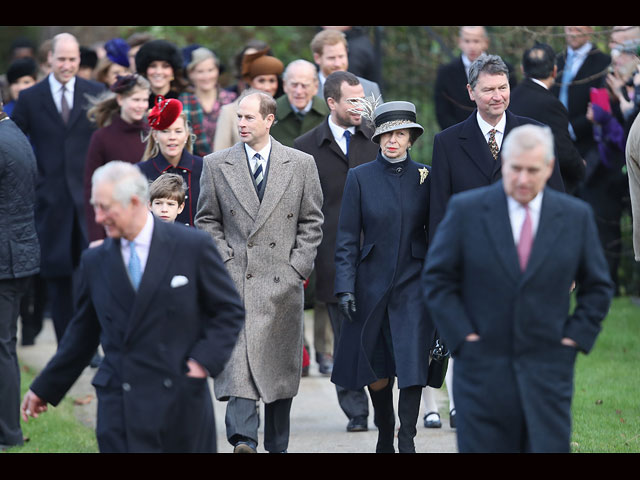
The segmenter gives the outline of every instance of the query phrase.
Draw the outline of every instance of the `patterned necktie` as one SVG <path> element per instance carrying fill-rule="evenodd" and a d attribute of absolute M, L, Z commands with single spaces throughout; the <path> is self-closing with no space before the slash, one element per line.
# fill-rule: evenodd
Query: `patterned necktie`
<path fill-rule="evenodd" d="M 139 286 L 141 280 L 142 272 L 141 267 L 141 263 L 135 248 L 135 244 L 132 240 L 130 243 L 129 241 L 130 251 L 130 257 L 128 266 L 128 270 L 129 274 L 133 287 L 137 290 Z"/>
<path fill-rule="evenodd" d="M 263 174 L 262 159 L 261 155 L 257 153 L 253 156 L 255 161 L 254 166 L 253 176 L 258 192 L 261 189 L 264 176 Z"/>
<path fill-rule="evenodd" d="M 65 93 L 66 93 L 66 88 L 63 84 L 61 91 L 61 115 L 64 123 L 67 124 L 69 119 L 70 111 L 69 105 L 67 101 Z"/>
<path fill-rule="evenodd" d="M 493 129 L 492 128 L 489 132 L 489 139 L 488 143 L 494 160 L 497 160 L 499 151 L 499 148 L 496 141 L 495 135 L 497 130 Z"/>
<path fill-rule="evenodd" d="M 345 156 L 349 157 L 349 149 L 351 137 L 351 132 L 347 130 L 345 130 L 344 135 L 346 142 L 346 149 Z"/>
<path fill-rule="evenodd" d="M 525 206 L 525 219 L 523 223 L 518 244 L 517 249 L 521 270 L 524 272 L 526 268 L 531 251 L 533 240 L 532 222 L 528 206 Z"/>

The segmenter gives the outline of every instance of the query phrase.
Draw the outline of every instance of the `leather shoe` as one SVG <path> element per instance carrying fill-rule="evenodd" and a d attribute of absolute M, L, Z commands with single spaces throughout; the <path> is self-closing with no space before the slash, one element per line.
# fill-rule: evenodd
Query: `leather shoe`
<path fill-rule="evenodd" d="M 435 412 L 430 412 L 424 415 L 424 427 L 427 428 L 441 428 L 442 426 L 439 413 Z M 436 415 L 437 419 L 431 418 L 433 419 L 427 419 L 432 415 Z"/>
<path fill-rule="evenodd" d="M 347 432 L 355 432 L 368 431 L 368 423 L 366 417 L 355 417 L 350 419 L 346 428 Z"/>
<path fill-rule="evenodd" d="M 456 428 L 456 410 L 455 408 L 450 411 L 450 426 L 452 429 Z"/>
<path fill-rule="evenodd" d="M 324 375 L 329 375 L 332 373 L 333 365 L 333 360 L 331 356 L 327 354 L 321 354 L 318 360 L 319 368 L 319 372 Z"/>
<path fill-rule="evenodd" d="M 234 447 L 234 453 L 257 453 L 257 446 L 255 442 L 249 439 L 243 440 L 237 442 Z"/>

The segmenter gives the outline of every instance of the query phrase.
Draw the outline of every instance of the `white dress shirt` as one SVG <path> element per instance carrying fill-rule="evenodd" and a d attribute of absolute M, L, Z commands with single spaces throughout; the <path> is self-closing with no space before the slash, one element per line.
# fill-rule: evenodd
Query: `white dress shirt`
<path fill-rule="evenodd" d="M 52 96 L 58 112 L 62 112 L 61 101 L 61 97 L 63 84 L 58 81 L 52 73 L 48 77 Z M 76 78 L 74 77 L 64 85 L 66 89 L 65 96 L 70 112 L 73 108 L 73 102 L 75 83 Z"/>
<path fill-rule="evenodd" d="M 344 134 L 347 129 L 352 135 L 355 134 L 355 128 L 356 127 L 352 126 L 346 129 L 342 127 L 337 125 L 332 121 L 331 117 L 328 118 L 328 124 L 336 142 L 344 154 L 346 155 L 346 147 L 347 149 L 346 140 Z"/>
<path fill-rule="evenodd" d="M 153 231 L 153 227 L 154 221 L 152 213 L 148 211 L 146 223 L 134 241 L 136 252 L 140 260 L 141 268 L 141 273 L 143 273 L 147 262 Z M 129 240 L 121 237 L 121 251 L 125 267 L 128 266 L 131 253 Z"/>
<path fill-rule="evenodd" d="M 257 167 L 256 160 L 254 157 L 256 153 L 259 153 L 262 158 L 261 162 L 262 164 L 263 172 L 266 172 L 267 162 L 270 154 L 271 146 L 271 142 L 270 138 L 266 146 L 259 151 L 255 150 L 247 144 L 244 144 L 246 153 L 250 163 L 252 173 Z"/>
<path fill-rule="evenodd" d="M 498 123 L 495 127 L 486 122 L 481 116 L 479 112 L 477 112 L 477 120 L 480 128 L 487 142 L 489 141 L 489 133 L 491 129 L 496 129 L 495 139 L 497 144 L 500 150 L 504 135 L 506 124 L 506 113 L 503 113 L 502 117 Z"/>
<path fill-rule="evenodd" d="M 525 207 L 520 203 L 511 197 L 507 195 L 508 208 L 510 221 L 515 244 L 518 244 L 522 228 L 525 218 Z M 539 223 L 543 192 L 542 190 L 534 199 L 529 202 L 528 206 L 532 224 L 532 234 L 534 239 Z"/>

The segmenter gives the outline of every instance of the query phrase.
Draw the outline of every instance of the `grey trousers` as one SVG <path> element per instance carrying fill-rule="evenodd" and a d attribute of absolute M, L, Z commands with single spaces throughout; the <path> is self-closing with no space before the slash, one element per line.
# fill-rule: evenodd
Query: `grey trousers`
<path fill-rule="evenodd" d="M 258 411 L 258 403 L 254 400 L 238 397 L 230 397 L 227 404 L 225 419 L 227 438 L 230 444 L 234 445 L 244 437 L 252 440 L 258 445 L 258 430 L 260 421 Z M 290 414 L 292 398 L 278 400 L 271 403 L 265 403 L 264 434 L 264 447 L 266 451 L 274 453 L 285 451 L 288 447 L 290 428 Z"/>
<path fill-rule="evenodd" d="M 19 314 L 20 302 L 28 287 L 28 278 L 0 280 L 0 445 L 10 446 L 23 444 L 23 437 L 20 422 L 20 373 L 16 350 L 17 340 L 17 321 Z"/>

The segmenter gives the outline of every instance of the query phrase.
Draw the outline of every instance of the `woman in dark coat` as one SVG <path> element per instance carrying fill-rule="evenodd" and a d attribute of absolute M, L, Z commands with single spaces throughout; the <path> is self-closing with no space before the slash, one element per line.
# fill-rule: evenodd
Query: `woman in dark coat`
<path fill-rule="evenodd" d="M 423 128 L 416 123 L 415 106 L 408 102 L 388 102 L 374 109 L 373 114 L 376 130 L 372 138 L 380 147 L 376 160 L 350 170 L 345 185 L 336 243 L 336 273 L 335 290 L 341 309 L 346 316 L 339 341 L 332 377 L 334 383 L 351 390 L 368 386 L 374 409 L 378 432 L 377 452 L 393 452 L 395 420 L 392 389 L 396 376 L 400 392 L 398 410 L 399 421 L 398 448 L 399 452 L 413 452 L 422 388 L 426 386 L 430 349 L 434 339 L 435 329 L 421 300 L 419 280 L 426 254 L 428 238 L 429 168 L 411 160 L 408 149 L 423 132 Z"/>
<path fill-rule="evenodd" d="M 174 222 L 193 227 L 196 213 L 200 187 L 200 181 L 203 165 L 202 157 L 192 154 L 195 138 L 192 132 L 181 102 L 176 99 L 166 99 L 162 97 L 158 97 L 155 105 L 148 115 L 148 119 L 151 132 L 148 138 L 146 148 L 141 162 L 136 165 L 148 179 L 151 183 L 164 173 L 172 173 L 180 175 L 183 179 L 186 190 L 185 201 L 185 207 Z"/>

